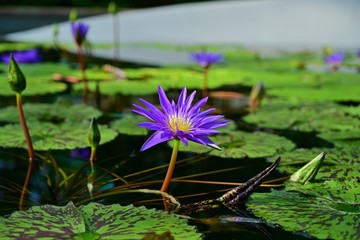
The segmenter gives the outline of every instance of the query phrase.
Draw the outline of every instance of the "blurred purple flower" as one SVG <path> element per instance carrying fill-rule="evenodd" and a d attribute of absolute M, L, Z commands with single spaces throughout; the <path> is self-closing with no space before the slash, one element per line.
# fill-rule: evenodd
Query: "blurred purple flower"
<path fill-rule="evenodd" d="M 338 53 L 334 53 L 326 57 L 325 58 L 325 63 L 332 66 L 338 66 L 343 62 L 345 57 L 344 53 L 340 52 L 336 52 Z"/>
<path fill-rule="evenodd" d="M 70 156 L 73 158 L 83 159 L 88 160 L 90 159 L 90 148 L 86 147 L 88 148 L 75 149 L 71 150 Z"/>
<path fill-rule="evenodd" d="M 73 22 L 71 25 L 72 34 L 77 44 L 77 45 L 81 46 L 86 37 L 86 35 L 89 29 L 89 25 L 86 24 L 81 22 L 77 23 Z"/>
<path fill-rule="evenodd" d="M 191 59 L 195 62 L 203 67 L 209 67 L 210 65 L 218 63 L 222 61 L 223 57 L 222 53 L 218 54 L 211 52 L 206 53 L 208 52 L 201 51 L 203 52 L 195 52 L 191 53 Z"/>
<path fill-rule="evenodd" d="M 360 48 L 357 52 L 357 57 L 359 57 L 360 59 Z"/>
<path fill-rule="evenodd" d="M 213 108 L 200 112 L 200 108 L 204 106 L 208 98 L 206 97 L 193 105 L 191 105 L 197 91 L 192 92 L 187 98 L 187 89 L 183 88 L 178 99 L 177 104 L 172 100 L 170 103 L 163 89 L 159 85 L 158 90 L 159 99 L 162 110 L 157 108 L 157 107 L 143 99 L 139 99 L 146 107 L 146 108 L 133 104 L 135 108 L 131 110 L 151 120 L 151 122 L 142 122 L 138 124 L 138 126 L 157 131 L 151 135 L 149 139 L 145 142 L 141 148 L 141 152 L 157 144 L 173 139 L 180 139 L 187 147 L 188 143 L 188 140 L 195 142 L 218 149 L 221 149 L 208 138 L 209 135 L 221 133 L 214 128 L 222 127 L 227 125 L 227 120 L 224 120 L 222 115 L 217 115 L 209 116 L 207 115 L 216 109 Z"/>
<path fill-rule="evenodd" d="M 27 49 L 29 50 L 20 51 L 16 51 L 12 52 L 13 56 L 17 63 L 37 63 L 41 61 L 42 60 L 42 56 L 40 53 L 39 49 Z M 0 55 L 0 61 L 5 63 L 8 64 L 9 64 L 10 60 L 10 53 L 8 53 Z"/>

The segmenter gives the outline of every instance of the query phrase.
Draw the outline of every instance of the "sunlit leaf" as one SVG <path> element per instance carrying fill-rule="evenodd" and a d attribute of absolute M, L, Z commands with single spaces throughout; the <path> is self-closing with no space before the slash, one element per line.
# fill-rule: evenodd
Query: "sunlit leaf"
<path fill-rule="evenodd" d="M 31 104 L 27 103 L 23 105 L 23 110 L 27 121 L 30 122 L 36 121 L 43 122 L 59 123 L 68 122 L 76 122 L 80 123 L 84 121 L 93 117 L 99 117 L 102 113 L 98 110 L 90 106 L 87 106 L 82 104 L 70 105 L 58 103 L 52 104 Z M 2 109 L 1 108 L 0 121 L 5 122 L 19 122 L 18 112 L 16 106 L 9 106 Z"/>
<path fill-rule="evenodd" d="M 28 125 L 33 144 L 35 150 L 66 149 L 83 148 L 89 146 L 87 135 L 90 122 L 70 123 L 66 123 L 58 125 L 49 123 L 31 122 Z M 3 147 L 7 147 L 26 148 L 26 142 L 20 124 L 10 124 L 0 127 L 0 145 Z M 117 135 L 116 131 L 106 126 L 101 126 L 100 124 L 101 140 L 100 145 L 113 140 Z"/>
<path fill-rule="evenodd" d="M 201 239 L 201 234 L 196 232 L 195 227 L 187 225 L 187 221 L 169 213 L 143 207 L 125 206 L 121 206 L 117 204 L 111 205 L 104 205 L 97 203 L 91 203 L 77 208 L 70 202 L 67 206 L 61 207 L 49 205 L 35 206 L 25 211 L 18 211 L 14 213 L 8 218 L 0 217 L 0 237 L 3 239 L 40 239 L 38 238 L 64 239 L 141 239 L 150 233 L 161 234 L 168 231 L 176 238 L 181 239 Z"/>
<path fill-rule="evenodd" d="M 197 143 L 189 142 L 189 146 L 181 146 L 179 151 L 185 151 L 199 153 L 206 153 L 210 155 L 226 158 L 241 158 L 246 157 L 255 158 L 268 156 L 276 154 L 281 151 L 294 149 L 295 145 L 291 141 L 286 139 L 286 138 L 271 134 L 262 132 L 255 132 L 251 133 L 240 131 L 232 131 L 226 133 L 217 135 L 211 138 L 213 142 L 219 146 L 222 150 L 220 151 Z"/>
<path fill-rule="evenodd" d="M 319 132 L 334 131 L 350 131 L 360 129 L 360 122 L 357 118 L 347 115 L 341 107 L 331 103 L 305 104 L 294 105 L 290 107 L 288 103 L 284 103 L 284 107 L 280 109 L 281 103 L 277 103 L 277 110 L 268 105 L 262 108 L 254 114 L 251 114 L 243 118 L 249 123 L 255 124 L 261 127 L 280 129 L 288 129 L 308 132 L 315 131 Z"/>
<path fill-rule="evenodd" d="M 246 205 L 253 211 L 256 216 L 264 218 L 268 222 L 272 224 L 280 224 L 286 231 L 302 232 L 304 231 L 313 236 L 322 239 L 331 239 L 348 240 L 360 238 L 360 209 L 358 204 L 352 204 L 345 202 L 341 204 L 332 200 L 327 199 L 320 196 L 311 196 L 296 192 L 290 192 L 273 190 L 271 193 L 257 193 L 253 194 L 250 200 Z"/>

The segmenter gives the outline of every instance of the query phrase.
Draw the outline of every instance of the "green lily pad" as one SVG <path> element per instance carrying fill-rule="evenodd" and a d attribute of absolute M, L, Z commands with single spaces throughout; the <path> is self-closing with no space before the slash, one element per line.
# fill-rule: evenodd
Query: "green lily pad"
<path fill-rule="evenodd" d="M 351 147 L 351 146 L 355 147 L 360 145 L 360 129 L 352 129 L 354 130 L 342 131 L 331 131 L 317 134 L 317 136 L 329 142 L 331 142 L 337 147 Z"/>
<path fill-rule="evenodd" d="M 89 146 L 87 135 L 90 124 L 89 122 L 74 123 L 74 122 L 57 125 L 49 123 L 33 122 L 29 122 L 28 125 L 29 130 L 35 151 L 54 149 L 66 149 L 83 148 Z M 10 124 L 0 127 L 0 146 L 5 147 L 26 148 L 26 144 L 23 132 L 20 124 Z M 106 126 L 101 126 L 100 124 L 101 140 L 100 145 L 113 140 L 117 135 L 116 131 Z"/>
<path fill-rule="evenodd" d="M 334 104 L 322 103 L 318 103 L 295 105 L 289 107 L 289 103 L 284 103 L 284 107 L 281 109 L 281 103 L 274 103 L 278 106 L 273 107 L 266 105 L 254 114 L 249 115 L 244 117 L 244 120 L 250 123 L 255 124 L 261 127 L 280 129 L 288 129 L 308 132 L 315 131 L 319 132 L 336 131 L 352 131 L 360 128 L 360 122 L 357 118 L 350 116 L 344 112 L 343 108 Z"/>
<path fill-rule="evenodd" d="M 217 135 L 211 138 L 213 142 L 219 146 L 222 150 L 220 151 L 197 143 L 189 142 L 189 145 L 187 147 L 181 145 L 180 150 L 181 151 L 193 152 L 198 153 L 206 153 L 215 156 L 225 158 L 245 158 L 243 157 L 255 158 L 271 156 L 285 150 L 290 150 L 294 148 L 295 144 L 283 137 L 267 133 L 261 132 L 255 132 L 251 133 L 240 131 L 233 131 Z"/>
<path fill-rule="evenodd" d="M 101 93 L 109 95 L 120 93 L 124 95 L 138 95 L 153 94 L 157 93 L 157 86 L 161 85 L 164 90 L 173 89 L 179 89 L 186 87 L 189 89 L 202 89 L 203 85 L 203 72 L 182 68 L 174 68 L 153 68 L 131 69 L 124 69 L 128 77 L 126 80 L 112 81 L 105 81 L 101 83 L 100 88 Z M 242 81 L 238 74 L 240 70 L 228 69 L 212 68 L 209 72 L 208 88 L 213 89 L 221 86 L 225 84 L 230 84 L 241 83 Z M 89 85 L 92 90 L 95 90 L 95 83 L 90 82 Z M 82 86 L 78 85 L 74 87 L 81 91 Z"/>
<path fill-rule="evenodd" d="M 359 175 L 349 177 L 344 181 L 340 181 L 336 177 L 332 180 L 310 183 L 312 182 L 307 183 L 303 185 L 292 182 L 286 183 L 285 191 L 295 191 L 300 192 L 306 195 L 310 195 L 325 198 L 334 202 L 338 204 L 344 204 L 355 205 L 360 203 L 360 185 L 357 179 Z M 359 215 L 360 213 L 360 206 L 359 208 Z M 326 178 L 321 178 L 322 180 Z"/>
<path fill-rule="evenodd" d="M 133 115 L 123 117 L 123 118 L 116 120 L 111 123 L 111 127 L 119 132 L 119 133 L 129 135 L 141 136 L 145 136 L 148 134 L 148 130 L 144 128 L 140 127 L 136 125 L 141 122 L 147 121 L 147 119 L 139 115 L 131 114 Z"/>
<path fill-rule="evenodd" d="M 330 180 L 335 179 L 343 181 L 350 179 L 354 177 L 360 176 L 360 169 L 352 166 L 356 166 L 360 164 L 360 152 L 357 147 L 349 148 L 350 147 L 342 149 L 341 148 L 327 149 L 319 149 L 315 148 L 311 149 L 296 149 L 292 151 L 281 153 L 282 160 L 280 164 L 277 169 L 281 171 L 287 172 L 291 174 L 304 165 L 311 159 L 313 158 L 321 152 L 325 152 L 327 153 L 324 161 L 317 174 L 316 179 Z"/>
<path fill-rule="evenodd" d="M 302 232 L 304 231 L 311 235 L 320 239 L 331 239 L 348 240 L 360 238 L 360 209 L 358 204 L 354 205 L 346 202 L 340 203 L 318 196 L 311 196 L 296 192 L 292 192 L 272 190 L 270 193 L 257 193 L 253 194 L 250 200 L 246 205 L 251 209 L 256 216 L 264 218 L 271 224 L 280 224 L 286 231 Z"/>
<path fill-rule="evenodd" d="M 196 232 L 195 227 L 187 225 L 187 221 L 169 213 L 143 207 L 125 206 L 120 206 L 119 204 L 109 205 L 104 205 L 97 203 L 92 203 L 78 207 L 75 207 L 71 201 L 67 206 L 61 207 L 49 205 L 35 206 L 25 211 L 18 211 L 14 213 L 8 218 L 0 217 L 0 237 L 3 239 L 41 239 L 39 238 L 53 239 L 141 239 L 150 233 L 161 234 L 165 232 L 170 231 L 173 236 L 179 239 L 201 239 L 201 234 Z"/>
<path fill-rule="evenodd" d="M 72 76 L 77 77 L 81 80 L 81 73 L 79 69 L 74 68 L 70 68 L 68 65 L 59 63 L 40 63 L 38 64 L 21 64 L 19 65 L 26 78 L 27 82 L 27 88 L 21 93 L 24 95 L 34 95 L 55 93 L 63 91 L 67 88 L 66 84 L 59 82 L 53 81 L 53 74 L 58 73 L 64 76 Z M 98 68 L 94 68 L 86 70 L 86 77 L 88 81 L 92 82 L 100 80 L 110 80 L 114 78 L 114 74 L 105 72 Z M 10 96 L 15 94 L 8 85 L 7 81 L 0 81 L 0 95 Z M 7 79 L 8 67 L 6 64 L 0 64 L 0 78 Z M 77 84 L 79 89 L 83 87 L 81 83 Z"/>
<path fill-rule="evenodd" d="M 68 105 L 59 103 L 51 104 L 31 104 L 27 103 L 23 105 L 23 109 L 25 117 L 28 122 L 38 121 L 43 122 L 59 123 L 68 122 L 82 122 L 93 117 L 98 117 L 102 115 L 101 111 L 98 110 L 92 107 L 81 104 Z M 18 112 L 16 106 L 9 106 L 2 109 L 1 108 L 0 121 L 5 122 L 19 122 Z"/>
<path fill-rule="evenodd" d="M 22 93 L 22 95 L 29 95 L 46 94 L 60 92 L 66 90 L 66 85 L 61 83 L 54 82 L 52 79 L 52 74 L 57 72 L 62 73 L 68 71 L 68 67 L 64 64 L 43 63 L 39 64 L 21 64 L 19 65 L 26 78 L 27 83 L 27 87 Z M 15 94 L 14 93 L 9 86 L 7 81 L 0 81 L 0 95 L 10 96 Z M 7 80 L 8 66 L 4 64 L 0 64 L 0 78 Z"/>

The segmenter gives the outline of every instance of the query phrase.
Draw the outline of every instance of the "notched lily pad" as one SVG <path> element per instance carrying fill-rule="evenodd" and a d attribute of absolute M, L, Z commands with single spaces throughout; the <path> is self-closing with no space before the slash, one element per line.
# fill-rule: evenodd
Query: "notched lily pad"
<path fill-rule="evenodd" d="M 131 114 L 133 115 L 123 117 L 123 118 L 116 120 L 111 123 L 111 127 L 119 132 L 119 133 L 128 135 L 143 136 L 147 135 L 148 132 L 146 128 L 138 127 L 137 124 L 141 122 L 148 121 L 147 119 L 139 115 Z"/>
<path fill-rule="evenodd" d="M 89 122 L 75 123 L 66 123 L 58 125 L 47 123 L 32 122 L 28 124 L 29 131 L 32 138 L 33 145 L 35 150 L 66 149 L 83 148 L 89 146 L 87 135 L 89 127 Z M 0 146 L 5 147 L 26 148 L 26 144 L 23 132 L 20 124 L 8 124 L 0 128 Z M 100 124 L 101 140 L 100 145 L 113 140 L 117 135 L 116 131 L 106 126 L 101 126 Z"/>
<path fill-rule="evenodd" d="M 241 158 L 246 157 L 253 158 L 264 157 L 268 156 L 273 155 L 281 151 L 294 149 L 295 145 L 291 141 L 286 139 L 286 138 L 271 134 L 262 132 L 255 132 L 251 133 L 240 131 L 230 131 L 225 133 L 217 135 L 211 138 L 213 142 L 219 146 L 222 150 L 221 151 L 207 147 L 197 143 L 189 142 L 189 146 L 181 146 L 179 150 L 184 151 L 199 153 L 207 153 L 210 155 L 216 156 L 224 158 Z"/>
<path fill-rule="evenodd" d="M 360 152 L 358 147 L 347 148 L 321 149 L 313 148 L 315 149 L 296 149 L 293 151 L 281 153 L 282 161 L 277 169 L 291 174 L 296 171 L 312 159 L 321 152 L 325 152 L 327 153 L 324 161 L 317 174 L 316 179 L 331 180 L 335 179 L 340 181 L 344 181 L 350 178 L 356 177 L 360 176 L 360 168 L 354 167 L 355 166 L 359 166 L 360 162 Z M 271 158 L 268 159 L 271 161 Z"/>
<path fill-rule="evenodd" d="M 256 216 L 264 218 L 271 224 L 278 224 L 288 231 L 301 232 L 305 231 L 312 236 L 322 239 L 331 239 L 348 240 L 360 238 L 360 211 L 359 204 L 352 204 L 345 202 L 342 203 L 316 196 L 310 196 L 295 192 L 290 192 L 273 190 L 271 193 L 256 193 L 252 195 L 251 199 L 246 205 L 253 211 Z"/>
<path fill-rule="evenodd" d="M 126 206 L 122 206 L 118 204 L 110 205 L 104 205 L 97 203 L 92 203 L 78 207 L 75 207 L 71 201 L 67 206 L 61 207 L 49 205 L 35 206 L 25 211 L 18 211 L 14 213 L 8 218 L 0 217 L 0 235 L 1 239 L 38 239 L 43 237 L 57 239 L 141 239 L 150 233 L 161 234 L 170 231 L 173 236 L 177 239 L 201 239 L 201 234 L 196 232 L 195 227 L 187 225 L 187 221 L 169 213 L 142 207 Z"/>
<path fill-rule="evenodd" d="M 350 116 L 345 112 L 343 107 L 327 103 L 299 105 L 290 107 L 288 103 L 284 103 L 284 107 L 277 110 L 270 106 L 262 108 L 254 114 L 250 114 L 243 119 L 249 123 L 255 124 L 261 127 L 279 129 L 288 129 L 308 132 L 317 131 L 315 132 L 342 131 L 352 131 L 360 128 L 360 121 L 355 117 Z"/>
<path fill-rule="evenodd" d="M 23 109 L 25 117 L 27 122 L 33 122 L 35 121 L 56 123 L 73 122 L 82 122 L 93 117 L 98 117 L 102 115 L 101 111 L 98 110 L 92 107 L 81 104 L 68 105 L 59 103 L 49 104 L 30 104 L 28 103 L 23 105 Z M 10 106 L 0 110 L 1 112 L 0 117 L 0 121 L 5 122 L 17 123 L 19 120 L 18 114 L 16 106 Z"/>

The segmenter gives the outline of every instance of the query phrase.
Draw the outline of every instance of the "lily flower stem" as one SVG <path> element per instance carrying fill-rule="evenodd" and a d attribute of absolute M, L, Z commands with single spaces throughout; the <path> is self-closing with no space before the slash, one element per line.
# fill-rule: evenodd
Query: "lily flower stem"
<path fill-rule="evenodd" d="M 77 47 L 78 51 L 77 56 L 78 54 L 78 60 L 80 67 L 82 75 L 82 81 L 84 85 L 83 90 L 83 100 L 84 104 L 88 105 L 88 93 L 89 91 L 88 86 L 88 82 L 86 77 L 85 68 L 84 56 L 82 48 L 79 44 Z"/>
<path fill-rule="evenodd" d="M 23 186 L 19 203 L 19 209 L 24 209 L 23 205 L 26 195 L 28 187 L 31 177 L 33 166 L 33 164 L 35 160 L 35 153 L 33 147 L 32 142 L 27 125 L 26 124 L 26 123 L 22 106 L 22 97 L 20 93 L 17 93 L 16 96 L 17 107 L 20 121 L 25 137 L 28 151 L 29 160 L 29 164 L 25 181 Z"/>
<path fill-rule="evenodd" d="M 91 174 L 94 174 L 95 172 L 95 168 L 94 163 L 96 156 L 96 148 L 92 147 L 91 149 L 90 162 L 91 170 Z"/>
<path fill-rule="evenodd" d="M 175 139 L 172 153 L 169 165 L 166 176 L 164 180 L 163 184 L 160 191 L 165 192 L 166 192 L 170 183 L 173 173 L 174 170 L 177 157 L 178 150 L 179 148 L 180 141 L 181 140 Z"/>
<path fill-rule="evenodd" d="M 120 49 L 119 42 L 120 44 L 119 37 L 119 25 L 118 23 L 119 19 L 117 14 L 116 13 L 113 17 L 113 22 L 114 46 L 114 64 L 115 66 L 119 65 L 120 61 Z"/>
<path fill-rule="evenodd" d="M 202 94 L 204 98 L 205 97 L 208 96 L 208 79 L 209 65 L 206 65 L 204 68 L 204 73 L 203 86 L 203 90 Z"/>
<path fill-rule="evenodd" d="M 28 152 L 29 157 L 29 161 L 31 161 L 35 159 L 35 153 L 33 147 L 32 142 L 27 125 L 26 124 L 26 123 L 22 106 L 22 96 L 20 93 L 16 93 L 16 98 L 17 106 L 19 117 L 20 122 L 25 136 Z"/>

